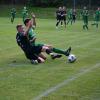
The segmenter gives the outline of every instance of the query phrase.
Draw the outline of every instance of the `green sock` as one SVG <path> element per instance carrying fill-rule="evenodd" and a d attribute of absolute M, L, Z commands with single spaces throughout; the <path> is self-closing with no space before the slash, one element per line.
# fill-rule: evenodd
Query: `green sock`
<path fill-rule="evenodd" d="M 97 29 L 98 28 L 98 24 L 96 24 Z"/>
<path fill-rule="evenodd" d="M 65 51 L 60 49 L 54 48 L 51 50 L 56 53 L 63 54 L 65 55 Z"/>
<path fill-rule="evenodd" d="M 85 29 L 85 25 L 83 25 L 83 29 Z"/>
<path fill-rule="evenodd" d="M 88 30 L 88 26 L 86 25 L 87 30 Z"/>
<path fill-rule="evenodd" d="M 90 24 L 92 25 L 96 25 L 95 22 L 94 24 Z"/>

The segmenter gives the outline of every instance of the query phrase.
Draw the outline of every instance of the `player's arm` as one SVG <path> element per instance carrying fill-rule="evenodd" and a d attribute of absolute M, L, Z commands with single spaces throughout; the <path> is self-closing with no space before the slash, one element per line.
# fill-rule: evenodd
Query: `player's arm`
<path fill-rule="evenodd" d="M 36 38 L 34 36 L 30 41 L 31 43 L 34 42 L 35 42 Z"/>
<path fill-rule="evenodd" d="M 28 32 L 31 27 L 32 27 L 31 20 L 25 30 L 24 35 L 28 37 Z"/>
<path fill-rule="evenodd" d="M 33 26 L 31 27 L 35 28 L 36 26 L 35 14 L 34 13 L 30 14 L 32 15 L 32 19 L 30 20 L 32 20 L 32 24 Z"/>

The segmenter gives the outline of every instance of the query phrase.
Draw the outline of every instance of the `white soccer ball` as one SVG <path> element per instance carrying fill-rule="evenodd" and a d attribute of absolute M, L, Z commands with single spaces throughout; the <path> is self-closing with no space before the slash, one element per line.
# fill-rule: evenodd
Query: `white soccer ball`
<path fill-rule="evenodd" d="M 68 62 L 72 63 L 76 61 L 76 56 L 74 54 L 70 54 L 68 57 Z"/>

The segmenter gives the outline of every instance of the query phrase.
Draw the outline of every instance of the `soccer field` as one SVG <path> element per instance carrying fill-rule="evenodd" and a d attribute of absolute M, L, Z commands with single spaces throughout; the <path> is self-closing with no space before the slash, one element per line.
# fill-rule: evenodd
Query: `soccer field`
<path fill-rule="evenodd" d="M 63 27 L 59 27 L 59 29 L 56 29 L 55 25 L 56 21 L 53 19 L 37 19 L 37 27 L 35 31 L 37 34 L 37 42 L 39 43 L 43 43 L 50 44 L 57 48 L 60 48 L 66 50 L 70 45 L 72 48 L 72 53 L 76 55 L 77 59 L 78 60 L 74 63 L 69 63 L 68 64 L 67 59 L 64 55 L 62 58 L 53 60 L 47 54 L 47 59 L 45 63 L 36 65 L 32 65 L 29 60 L 26 59 L 24 54 L 21 49 L 17 46 L 15 36 L 16 38 L 16 28 L 15 28 L 18 23 L 22 22 L 22 19 L 18 18 L 16 18 L 14 24 L 11 24 L 9 18 L 0 18 L 0 100 L 100 100 L 100 25 L 98 29 L 95 27 L 91 26 L 91 22 L 89 22 L 89 30 L 83 30 L 82 27 L 82 22 L 78 20 L 75 24 L 71 25 L 69 24 L 66 29 Z"/>

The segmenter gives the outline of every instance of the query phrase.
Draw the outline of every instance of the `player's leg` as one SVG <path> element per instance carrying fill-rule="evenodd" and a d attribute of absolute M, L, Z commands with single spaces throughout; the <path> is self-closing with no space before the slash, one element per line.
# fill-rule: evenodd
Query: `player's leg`
<path fill-rule="evenodd" d="M 69 20 L 71 21 L 71 26 L 73 22 L 73 19 Z"/>
<path fill-rule="evenodd" d="M 66 55 L 64 56 L 69 56 L 69 55 L 71 51 L 71 47 L 70 46 L 67 50 L 63 50 L 56 48 L 52 48 L 52 51 L 56 53 Z"/>
<path fill-rule="evenodd" d="M 86 20 L 86 28 L 88 31 L 88 17 Z"/>
<path fill-rule="evenodd" d="M 12 19 L 12 24 L 14 22 L 15 16 L 13 14 Z"/>
<path fill-rule="evenodd" d="M 57 16 L 56 20 L 57 20 L 56 27 L 57 29 L 60 22 L 60 17 Z"/>
<path fill-rule="evenodd" d="M 62 15 L 61 18 L 61 26 L 63 26 L 63 20 L 64 20 Z"/>
<path fill-rule="evenodd" d="M 85 23 L 86 25 L 85 19 L 83 19 L 83 28 L 85 31 L 85 25 L 86 27 Z"/>
<path fill-rule="evenodd" d="M 40 57 L 45 60 L 46 60 L 46 56 L 42 53 L 40 53 L 39 56 Z"/>
<path fill-rule="evenodd" d="M 56 27 L 57 29 L 60 22 L 60 20 L 57 20 Z"/>
<path fill-rule="evenodd" d="M 63 50 L 56 48 L 55 48 L 50 45 L 44 44 L 44 48 L 45 46 L 46 48 L 52 50 L 49 52 L 53 52 L 52 51 L 56 53 L 61 54 L 68 56 L 69 56 L 69 55 L 71 51 L 71 47 L 70 46 L 67 50 Z"/>
<path fill-rule="evenodd" d="M 69 24 L 70 20 L 68 17 L 67 26 Z"/>
<path fill-rule="evenodd" d="M 13 15 L 11 15 L 11 23 L 13 23 Z"/>
<path fill-rule="evenodd" d="M 51 49 L 46 46 L 43 46 L 41 51 L 44 52 L 45 52 L 49 55 L 50 55 L 52 59 L 58 58 L 62 57 L 62 55 L 54 53 L 53 52 Z"/>
<path fill-rule="evenodd" d="M 26 57 L 29 59 L 32 64 L 44 63 L 45 61 L 45 59 L 44 59 L 38 55 L 33 53 L 33 51 L 31 49 L 27 52 L 25 52 Z"/>
<path fill-rule="evenodd" d="M 96 28 L 98 28 L 98 20 L 96 23 Z"/>
<path fill-rule="evenodd" d="M 66 29 L 66 17 L 64 17 L 64 23 Z"/>

